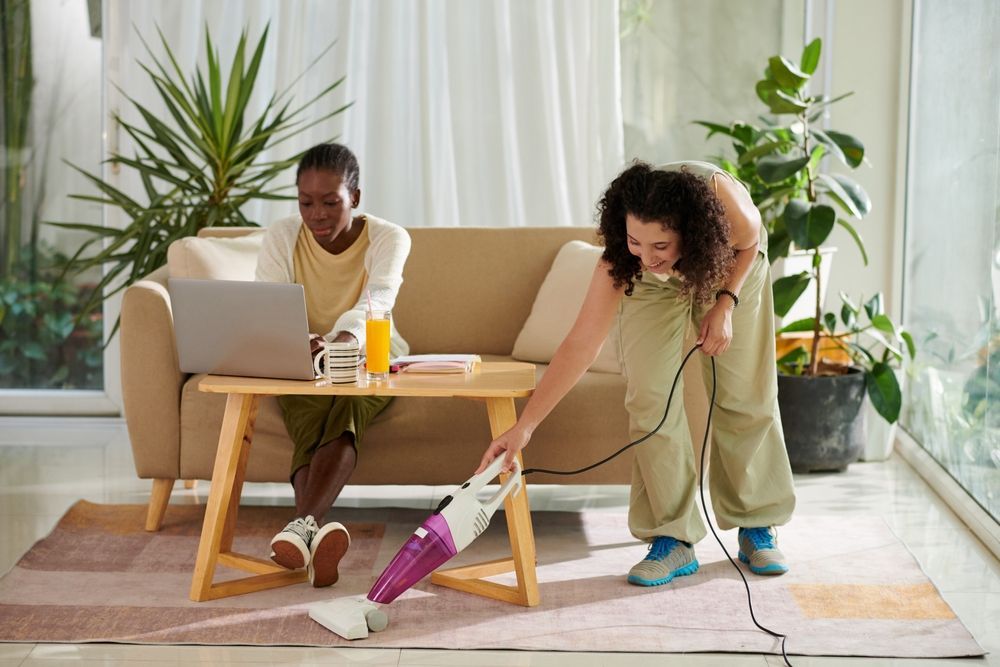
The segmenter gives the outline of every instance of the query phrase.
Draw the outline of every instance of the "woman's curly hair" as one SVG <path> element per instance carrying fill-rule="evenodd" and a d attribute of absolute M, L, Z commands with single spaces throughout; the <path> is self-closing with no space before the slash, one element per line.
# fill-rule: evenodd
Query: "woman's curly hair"
<path fill-rule="evenodd" d="M 684 169 L 677 171 L 656 170 L 647 163 L 636 161 L 612 182 L 598 203 L 598 235 L 603 241 L 605 248 L 602 256 L 611 266 L 609 272 L 617 289 L 624 285 L 626 295 L 632 295 L 635 280 L 642 274 L 641 260 L 629 251 L 627 239 L 626 214 L 630 213 L 641 221 L 648 223 L 656 222 L 680 235 L 682 257 L 674 268 L 684 277 L 682 293 L 699 303 L 710 302 L 731 271 L 736 256 L 730 244 L 730 231 L 722 203 L 702 178 Z"/>

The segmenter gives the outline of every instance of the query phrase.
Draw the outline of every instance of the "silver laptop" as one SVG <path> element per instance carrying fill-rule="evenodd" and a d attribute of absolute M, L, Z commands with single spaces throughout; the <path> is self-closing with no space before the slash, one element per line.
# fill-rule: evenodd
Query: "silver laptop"
<path fill-rule="evenodd" d="M 169 279 L 168 286 L 171 300 L 180 368 L 181 372 L 302 380 L 311 380 L 315 378 L 309 346 L 309 332 L 303 287 L 298 284 L 216 280 Z"/>

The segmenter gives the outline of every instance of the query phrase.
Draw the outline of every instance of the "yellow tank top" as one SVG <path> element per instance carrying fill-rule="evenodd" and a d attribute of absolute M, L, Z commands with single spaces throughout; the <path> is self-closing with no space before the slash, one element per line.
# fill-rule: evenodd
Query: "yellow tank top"
<path fill-rule="evenodd" d="M 355 305 L 361 296 L 363 287 L 367 278 L 364 261 L 370 245 L 367 224 L 353 244 L 340 254 L 333 254 L 322 248 L 304 223 L 298 234 L 293 257 L 295 281 L 304 287 L 308 322 L 311 333 L 323 335 L 329 333 L 340 316 Z"/>

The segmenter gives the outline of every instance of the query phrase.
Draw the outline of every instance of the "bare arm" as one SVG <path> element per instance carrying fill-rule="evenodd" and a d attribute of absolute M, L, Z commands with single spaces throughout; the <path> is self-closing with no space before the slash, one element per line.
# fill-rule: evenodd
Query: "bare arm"
<path fill-rule="evenodd" d="M 724 206 L 730 229 L 730 241 L 735 253 L 735 264 L 724 285 L 725 289 L 738 296 L 756 257 L 760 239 L 761 217 L 748 192 L 731 178 L 716 174 L 712 180 L 718 197 Z M 735 305 L 734 301 L 724 294 L 703 317 L 697 343 L 705 354 L 714 355 L 722 354 L 730 345 L 732 338 L 731 312 Z"/>
<path fill-rule="evenodd" d="M 494 458 L 506 452 L 505 472 L 511 469 L 515 455 L 526 446 L 536 428 L 580 379 L 596 358 L 612 324 L 620 301 L 624 293 L 624 288 L 615 288 L 606 263 L 602 260 L 596 265 L 589 288 L 574 325 L 560 345 L 542 379 L 515 425 L 492 442 L 483 457 L 477 473 L 485 469 Z"/>
<path fill-rule="evenodd" d="M 717 195 L 724 206 L 730 227 L 730 241 L 736 253 L 736 263 L 726 283 L 726 289 L 738 294 L 749 273 L 751 265 L 756 256 L 760 240 L 761 217 L 748 192 L 740 185 L 729 178 L 716 176 Z"/>

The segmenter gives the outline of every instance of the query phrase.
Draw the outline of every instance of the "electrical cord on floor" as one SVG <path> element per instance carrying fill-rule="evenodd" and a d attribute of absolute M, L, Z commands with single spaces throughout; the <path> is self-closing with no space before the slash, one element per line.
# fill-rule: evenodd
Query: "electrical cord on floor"
<path fill-rule="evenodd" d="M 712 368 L 712 388 L 701 452 L 699 470 L 699 489 L 702 506 L 706 521 L 713 535 L 726 556 L 741 578 L 745 587 L 751 620 L 758 629 L 774 637 L 781 639 L 781 650 L 785 664 L 791 667 L 785 648 L 787 636 L 769 629 L 759 623 L 754 614 L 750 587 L 740 567 L 731 556 L 716 531 L 708 514 L 704 491 L 704 465 L 712 414 L 716 396 L 716 367 L 715 358 L 711 356 Z M 626 450 L 643 442 L 654 435 L 665 423 L 676 387 L 680 379 L 684 366 L 700 345 L 695 345 L 686 355 L 682 361 L 671 386 L 662 418 L 653 430 L 598 462 L 576 470 L 561 471 L 538 468 L 527 468 L 522 471 L 522 476 L 537 472 L 566 476 L 580 474 L 604 464 L 618 456 Z"/>

